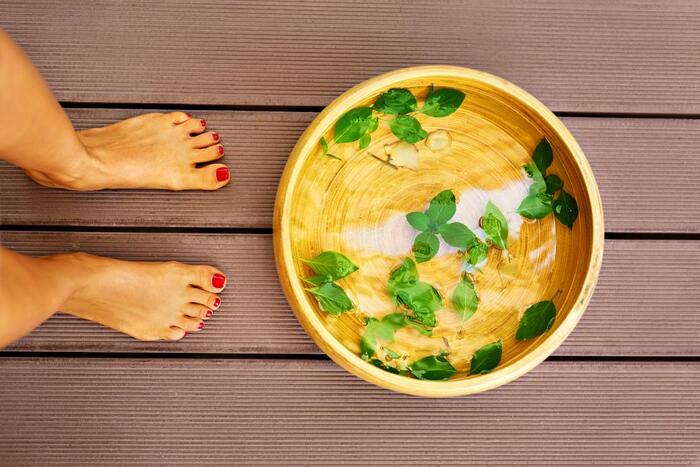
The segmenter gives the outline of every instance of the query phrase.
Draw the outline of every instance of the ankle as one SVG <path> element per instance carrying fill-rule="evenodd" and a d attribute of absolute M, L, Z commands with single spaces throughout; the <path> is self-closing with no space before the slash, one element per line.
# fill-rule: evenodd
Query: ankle
<path fill-rule="evenodd" d="M 94 174 L 99 172 L 99 161 L 88 149 L 79 133 L 78 132 L 75 144 L 71 144 L 71 148 L 66 148 L 58 153 L 61 155 L 55 159 L 55 166 L 49 169 L 39 170 L 27 170 L 30 176 L 40 183 L 44 185 L 52 187 L 65 188 L 78 191 L 83 191 L 93 189 L 94 181 Z"/>

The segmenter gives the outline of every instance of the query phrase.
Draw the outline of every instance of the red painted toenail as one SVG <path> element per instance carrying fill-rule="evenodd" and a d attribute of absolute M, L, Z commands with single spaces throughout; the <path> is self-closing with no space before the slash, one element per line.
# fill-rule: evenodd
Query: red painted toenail
<path fill-rule="evenodd" d="M 201 126 L 205 127 L 206 125 L 206 121 L 205 119 L 201 119 L 200 122 Z"/>
<path fill-rule="evenodd" d="M 213 313 L 213 311 L 212 310 L 208 310 L 206 313 L 206 318 L 208 318 L 212 317 Z"/>
<path fill-rule="evenodd" d="M 192 118 L 192 115 L 189 113 L 185 113 L 188 118 Z"/>
<path fill-rule="evenodd" d="M 214 302 L 214 304 L 213 308 L 218 308 L 220 306 L 221 302 L 220 298 L 217 297 Z"/>
<path fill-rule="evenodd" d="M 187 334 L 187 332 L 184 332 L 183 337 L 184 338 Z"/>
<path fill-rule="evenodd" d="M 217 132 L 213 132 L 212 135 L 213 141 L 215 142 L 219 140 L 219 138 L 220 138 L 218 133 Z"/>
<path fill-rule="evenodd" d="M 199 328 L 200 330 L 204 328 L 204 323 L 202 322 L 200 322 L 198 326 L 198 330 Z"/>
<path fill-rule="evenodd" d="M 223 155 L 224 153 L 224 147 L 220 145 L 218 146 L 217 147 L 217 151 L 219 155 Z"/>
<path fill-rule="evenodd" d="M 216 288 L 221 288 L 223 287 L 225 282 L 225 278 L 226 277 L 221 274 L 217 273 L 215 273 L 212 278 L 212 285 Z"/>
<path fill-rule="evenodd" d="M 227 167 L 221 167 L 216 170 L 216 175 L 217 181 L 224 181 L 228 179 L 229 177 L 229 171 Z"/>

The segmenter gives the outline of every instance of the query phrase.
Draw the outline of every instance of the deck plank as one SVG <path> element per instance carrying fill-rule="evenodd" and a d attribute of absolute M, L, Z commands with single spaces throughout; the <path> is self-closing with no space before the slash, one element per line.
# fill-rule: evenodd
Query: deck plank
<path fill-rule="evenodd" d="M 203 332 L 192 335 L 177 343 L 146 343 L 137 341 L 92 323 L 66 315 L 56 315 L 30 335 L 11 346 L 10 350 L 20 351 L 147 352 L 165 352 L 277 354 L 311 354 L 320 352 L 302 330 L 285 301 L 276 276 L 270 235 L 114 233 L 24 232 L 1 232 L 2 244 L 26 253 L 38 255 L 64 251 L 84 251 L 127 259 L 148 260 L 178 259 L 186 262 L 215 264 L 229 275 L 230 285 L 222 294 L 222 306 Z M 562 356 L 700 356 L 700 315 L 696 312 L 700 299 L 700 241 L 607 240 L 600 280 L 591 303 L 574 332 L 555 354 Z"/>
<path fill-rule="evenodd" d="M 191 192 L 171 193 L 146 190 L 105 191 L 88 195 L 44 188 L 36 185 L 19 170 L 0 162 L 0 220 L 3 224 L 36 225 L 203 227 L 270 227 L 277 183 L 287 158 L 297 139 L 315 114 L 288 112 L 200 112 L 221 135 L 227 151 L 226 162 L 232 167 L 233 181 L 228 187 L 213 193 Z M 608 232 L 657 232 L 700 233 L 700 119 L 637 119 L 568 117 L 563 119 L 580 143 L 591 163 L 601 190 Z M 140 113 L 136 110 L 70 109 L 69 114 L 79 128 L 101 125 Z"/>
<path fill-rule="evenodd" d="M 351 2 L 344 0 L 243 0 L 192 2 L 184 0 L 150 3 L 131 2 L 126 9 L 118 0 L 93 2 L 24 0 L 0 3 L 0 24 L 24 46 L 60 100 L 76 102 L 165 103 L 232 105 L 324 105 L 347 88 L 381 72 L 409 65 L 447 63 L 482 69 L 509 79 L 527 89 L 556 111 L 700 114 L 700 4 L 693 0 L 615 2 L 539 0 L 525 3 L 517 0 L 432 2 L 379 0 Z"/>
<path fill-rule="evenodd" d="M 463 465 L 470 463 L 481 465 L 694 465 L 700 455 L 700 365 L 696 362 L 655 362 L 643 364 L 628 362 L 545 362 L 520 380 L 481 395 L 450 399 L 425 399 L 390 393 L 359 380 L 328 361 L 61 359 L 0 359 L 0 414 L 0 453 L 5 463 L 25 465 L 50 461 L 52 465 L 143 464 L 148 463 L 198 465 L 202 464 L 365 465 Z"/>

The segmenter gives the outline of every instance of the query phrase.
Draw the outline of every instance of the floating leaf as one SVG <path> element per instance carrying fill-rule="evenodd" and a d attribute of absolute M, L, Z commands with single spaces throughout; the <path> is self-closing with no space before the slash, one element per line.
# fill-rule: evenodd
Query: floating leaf
<path fill-rule="evenodd" d="M 454 193 L 450 190 L 444 190 L 436 195 L 431 201 L 426 213 L 432 222 L 438 226 L 443 224 L 450 220 L 454 215 L 456 211 L 456 199 Z"/>
<path fill-rule="evenodd" d="M 442 309 L 442 298 L 436 289 L 431 285 L 425 282 L 418 281 L 411 286 L 401 287 L 396 290 L 396 297 L 398 302 L 414 312 L 416 320 L 429 327 L 434 327 L 436 322 L 435 315 L 435 311 Z"/>
<path fill-rule="evenodd" d="M 334 251 L 325 251 L 312 259 L 302 261 L 308 265 L 320 276 L 330 276 L 334 280 L 340 279 L 358 270 L 358 267 L 352 263 L 352 261 L 342 254 Z"/>
<path fill-rule="evenodd" d="M 377 345 L 377 340 L 380 339 L 387 342 L 393 342 L 395 333 L 399 329 L 409 324 L 408 318 L 402 313 L 392 313 L 379 320 L 370 316 L 366 321 L 365 329 L 361 338 L 360 345 L 361 350 L 360 354 L 363 359 L 368 360 L 375 354 Z"/>
<path fill-rule="evenodd" d="M 508 229 L 508 225 L 504 215 L 496 205 L 490 201 L 489 201 L 486 206 L 482 222 L 482 227 L 488 240 L 495 246 L 500 249 L 505 250 L 507 247 Z"/>
<path fill-rule="evenodd" d="M 478 374 L 484 374 L 489 372 L 496 368 L 500 362 L 502 354 L 502 343 L 499 339 L 499 341 L 486 345 L 477 350 L 472 356 L 469 374 L 471 375 Z"/>
<path fill-rule="evenodd" d="M 477 237 L 467 226 L 459 222 L 454 222 L 454 223 L 439 225 L 438 231 L 447 244 L 459 248 L 466 248 L 467 246 L 472 244 Z"/>
<path fill-rule="evenodd" d="M 532 155 L 532 159 L 541 173 L 544 174 L 553 161 L 553 155 L 551 146 L 547 139 L 543 138 L 538 144 L 534 150 Z"/>
<path fill-rule="evenodd" d="M 457 372 L 452 364 L 443 356 L 429 356 L 411 363 L 408 367 L 411 372 L 416 378 L 424 380 L 433 380 L 444 381 L 448 379 Z"/>
<path fill-rule="evenodd" d="M 407 213 L 406 217 L 409 224 L 415 229 L 420 231 L 424 231 L 428 230 L 430 222 L 430 218 L 426 214 L 422 212 L 412 212 L 408 214 Z"/>
<path fill-rule="evenodd" d="M 331 314 L 340 314 L 353 308 L 353 304 L 342 288 L 333 282 L 328 282 L 316 287 L 306 289 L 315 296 L 322 310 Z"/>
<path fill-rule="evenodd" d="M 552 301 L 548 300 L 536 303 L 530 306 L 525 312 L 521 320 L 515 336 L 517 340 L 527 340 L 541 335 L 551 328 L 555 320 L 556 314 L 556 308 Z"/>
<path fill-rule="evenodd" d="M 439 240 L 436 235 L 430 232 L 422 232 L 416 236 L 412 249 L 417 262 L 420 263 L 425 262 L 433 258 L 437 253 L 439 249 Z"/>
<path fill-rule="evenodd" d="M 431 89 L 428 94 L 421 110 L 423 114 L 433 117 L 445 117 L 455 112 L 461 105 L 465 98 L 465 94 L 460 91 L 449 88 L 443 88 L 437 90 Z"/>
<path fill-rule="evenodd" d="M 567 191 L 562 190 L 554 202 L 553 206 L 554 214 L 559 221 L 571 229 L 579 213 L 577 203 L 573 196 L 571 196 Z"/>
<path fill-rule="evenodd" d="M 419 121 L 412 116 L 408 115 L 400 115 L 390 121 L 390 128 L 393 134 L 402 141 L 412 144 L 422 140 L 427 137 L 427 132 L 422 127 Z"/>
<path fill-rule="evenodd" d="M 340 117 L 335 126 L 334 131 L 334 141 L 337 143 L 345 143 L 359 140 L 373 125 L 372 113 L 372 109 L 368 107 L 359 107 L 350 110 Z"/>
<path fill-rule="evenodd" d="M 459 315 L 461 320 L 465 321 L 471 318 L 476 311 L 479 303 L 479 298 L 474 285 L 474 284 L 468 274 L 464 274 L 461 281 L 458 284 L 453 292 L 452 299 L 452 303 L 455 310 Z"/>
<path fill-rule="evenodd" d="M 415 96 L 407 89 L 403 88 L 392 88 L 387 91 L 382 93 L 373 105 L 373 109 L 379 112 L 392 115 L 409 113 L 415 111 L 417 108 L 417 104 Z"/>
<path fill-rule="evenodd" d="M 525 198 L 523 200 L 516 210 L 522 216 L 529 219 L 540 219 L 551 213 L 553 209 L 552 202 L 552 194 L 546 193 L 540 193 L 530 194 Z"/>
<path fill-rule="evenodd" d="M 550 194 L 550 195 L 554 195 L 555 193 L 563 188 L 563 182 L 560 177 L 554 174 L 546 176 L 545 180 L 546 188 L 546 192 Z"/>

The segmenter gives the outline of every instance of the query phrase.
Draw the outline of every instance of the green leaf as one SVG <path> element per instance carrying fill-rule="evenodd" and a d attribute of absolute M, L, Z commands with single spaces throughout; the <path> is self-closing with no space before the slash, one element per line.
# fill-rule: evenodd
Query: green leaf
<path fill-rule="evenodd" d="M 533 152 L 532 158 L 537 167 L 543 175 L 551 164 L 553 159 L 553 155 L 551 146 L 547 139 L 543 138 L 536 147 Z"/>
<path fill-rule="evenodd" d="M 376 116 L 370 119 L 370 121 L 369 126 L 367 130 L 367 134 L 372 133 L 377 129 L 379 124 L 379 120 Z"/>
<path fill-rule="evenodd" d="M 433 258 L 437 253 L 439 249 L 439 240 L 437 236 L 430 232 L 422 232 L 416 236 L 412 249 L 417 263 L 425 262 Z"/>
<path fill-rule="evenodd" d="M 331 314 L 340 314 L 353 308 L 353 304 L 342 288 L 333 282 L 327 282 L 318 287 L 310 288 L 306 289 L 315 296 L 322 310 Z"/>
<path fill-rule="evenodd" d="M 529 194 L 541 193 L 546 191 L 546 183 L 541 172 L 533 162 L 522 167 L 525 170 L 529 177 L 533 179 L 533 183 L 529 189 Z"/>
<path fill-rule="evenodd" d="M 417 321 L 429 327 L 434 327 L 436 323 L 435 312 L 442 308 L 442 298 L 436 289 L 432 285 L 419 281 L 411 286 L 401 287 L 396 290 L 397 301 L 414 312 L 415 317 Z"/>
<path fill-rule="evenodd" d="M 425 231 L 429 229 L 430 219 L 425 213 L 421 212 L 412 212 L 408 214 L 407 213 L 406 217 L 409 224 L 415 229 L 421 231 Z"/>
<path fill-rule="evenodd" d="M 471 245 L 467 247 L 465 259 L 468 265 L 475 266 L 486 259 L 488 255 L 489 246 L 484 242 L 478 239 L 476 239 Z"/>
<path fill-rule="evenodd" d="M 390 274 L 388 284 L 388 292 L 395 300 L 397 292 L 400 288 L 404 288 L 412 286 L 419 280 L 419 275 L 414 261 L 409 258 L 404 258 L 402 265 L 393 270 Z"/>
<path fill-rule="evenodd" d="M 373 109 L 379 112 L 390 115 L 403 114 L 415 111 L 417 108 L 417 102 L 415 97 L 408 89 L 402 88 L 392 88 L 387 91 L 382 93 L 373 105 Z"/>
<path fill-rule="evenodd" d="M 489 201 L 486 206 L 484 216 L 482 222 L 482 227 L 486 234 L 487 239 L 495 246 L 500 249 L 505 250 L 507 247 L 508 229 L 508 225 L 504 215 L 503 214 L 496 205 Z"/>
<path fill-rule="evenodd" d="M 545 177 L 546 188 L 546 192 L 550 194 L 550 195 L 554 195 L 555 193 L 563 188 L 563 182 L 556 174 L 552 174 Z"/>
<path fill-rule="evenodd" d="M 390 127 L 393 134 L 402 141 L 412 144 L 422 140 L 427 136 L 427 132 L 422 128 L 420 122 L 412 116 L 408 115 L 400 115 L 390 121 Z"/>
<path fill-rule="evenodd" d="M 364 149 L 369 146 L 369 145 L 371 141 L 371 137 L 369 133 L 366 133 L 360 138 L 359 143 L 359 147 L 360 149 Z"/>
<path fill-rule="evenodd" d="M 477 237 L 467 226 L 459 222 L 455 222 L 448 224 L 444 224 L 438 227 L 438 231 L 447 244 L 451 245 L 451 246 L 464 249 L 469 245 L 472 244 Z"/>
<path fill-rule="evenodd" d="M 328 151 L 328 145 L 326 140 L 325 137 L 321 137 L 320 142 L 320 144 L 322 148 L 322 154 L 323 156 L 327 155 Z"/>
<path fill-rule="evenodd" d="M 431 201 L 426 213 L 432 222 L 439 226 L 440 225 L 444 224 L 453 217 L 456 211 L 456 199 L 454 193 L 450 190 L 444 190 L 436 195 Z"/>
<path fill-rule="evenodd" d="M 479 299 L 474 284 L 468 274 L 464 274 L 461 281 L 458 284 L 453 292 L 452 299 L 452 303 L 456 312 L 458 313 L 462 321 L 470 319 L 477 310 Z"/>
<path fill-rule="evenodd" d="M 342 254 L 334 251 L 325 251 L 312 259 L 308 260 L 301 260 L 306 264 L 310 266 L 318 275 L 325 276 L 330 276 L 333 280 L 337 280 L 347 276 L 352 273 L 358 270 L 358 267 L 351 262 L 352 261 Z"/>
<path fill-rule="evenodd" d="M 369 129 L 372 125 L 372 109 L 369 107 L 359 107 L 350 110 L 340 117 L 335 126 L 334 131 L 334 141 L 337 143 L 345 143 L 359 140 Z"/>
<path fill-rule="evenodd" d="M 522 216 L 529 219 L 540 219 L 551 213 L 553 209 L 552 204 L 552 194 L 546 193 L 537 193 L 526 196 L 516 210 Z"/>
<path fill-rule="evenodd" d="M 529 307 L 525 312 L 521 320 L 515 336 L 517 340 L 527 340 L 541 335 L 550 329 L 555 321 L 556 313 L 555 305 L 552 301 L 548 300 L 536 303 Z"/>
<path fill-rule="evenodd" d="M 421 111 L 424 114 L 433 117 L 445 117 L 455 112 L 461 105 L 465 98 L 465 94 L 460 91 L 449 88 L 443 88 L 436 90 L 430 90 L 427 96 Z"/>
<path fill-rule="evenodd" d="M 573 196 L 566 191 L 562 190 L 553 205 L 554 214 L 559 221 L 571 229 L 579 213 L 577 203 Z"/>
<path fill-rule="evenodd" d="M 302 279 L 306 282 L 310 284 L 318 286 L 319 285 L 329 282 L 333 282 L 333 278 L 331 276 L 327 275 L 317 275 L 308 278 Z"/>
<path fill-rule="evenodd" d="M 416 378 L 424 380 L 434 380 L 445 381 L 455 374 L 457 370 L 449 362 L 444 356 L 429 356 L 411 363 L 408 367 L 411 372 Z"/>
<path fill-rule="evenodd" d="M 360 354 L 361 358 L 368 360 L 375 354 L 377 345 L 377 338 L 387 342 L 393 342 L 395 332 L 408 324 L 408 318 L 402 313 L 391 313 L 380 320 L 371 317 L 367 319 L 365 329 L 360 341 Z"/>
<path fill-rule="evenodd" d="M 478 374 L 484 374 L 489 372 L 496 368 L 500 362 L 502 354 L 502 343 L 499 339 L 499 341 L 486 345 L 477 350 L 472 356 L 469 374 L 471 375 Z"/>
<path fill-rule="evenodd" d="M 378 359 L 370 359 L 369 363 L 390 373 L 395 374 L 400 374 L 399 370 L 391 366 L 385 364 L 385 363 Z"/>
<path fill-rule="evenodd" d="M 383 349 L 386 355 L 392 359 L 400 359 L 401 357 L 401 355 L 389 348 L 385 347 L 383 347 Z"/>

